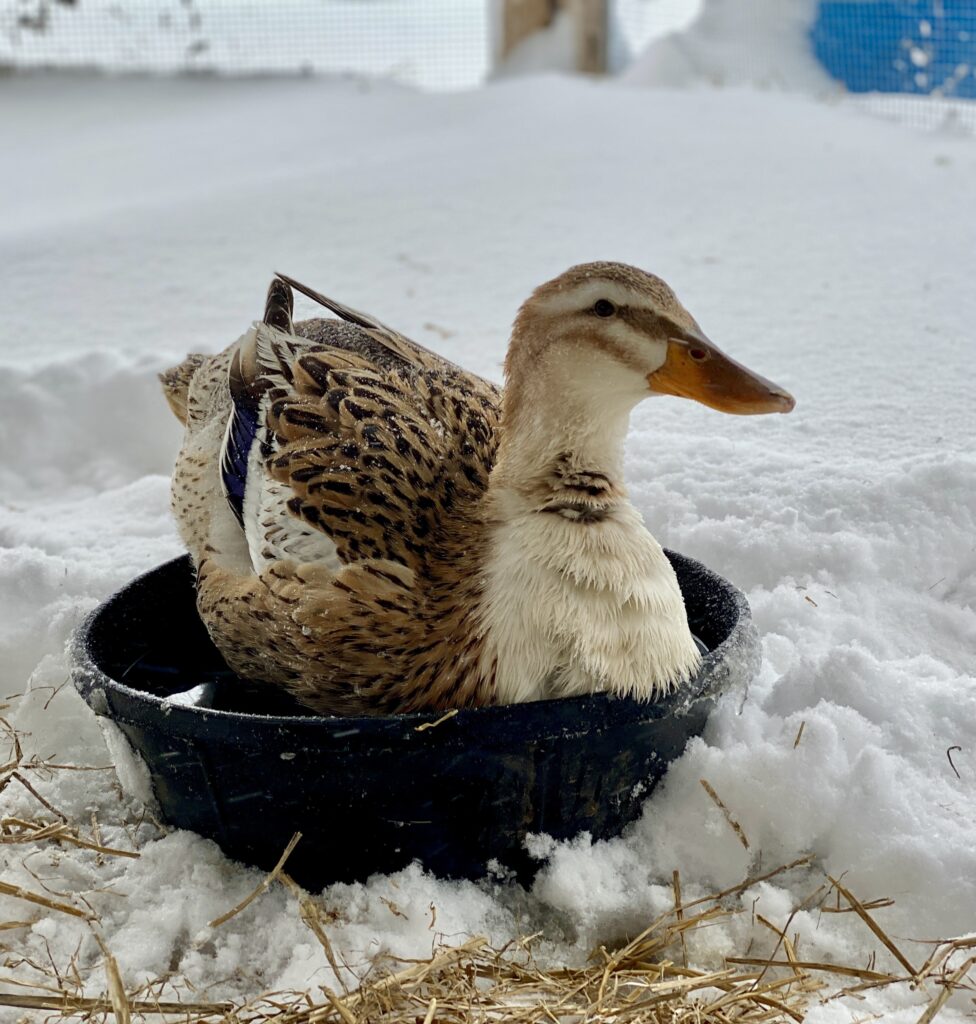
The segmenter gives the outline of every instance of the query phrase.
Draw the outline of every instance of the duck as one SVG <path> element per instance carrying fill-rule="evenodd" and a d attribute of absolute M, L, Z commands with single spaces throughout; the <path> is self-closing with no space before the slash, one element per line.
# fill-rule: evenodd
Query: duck
<path fill-rule="evenodd" d="M 240 678 L 278 685 L 316 714 L 354 716 L 430 712 L 604 693 L 642 701 L 658 700 L 693 680 L 701 660 L 673 568 L 626 492 L 623 449 L 632 411 L 645 397 L 675 395 L 730 414 L 790 413 L 796 403 L 787 391 L 728 357 L 709 339 L 663 279 L 626 263 L 594 262 L 573 267 L 534 290 L 516 314 L 505 360 L 503 390 L 365 314 L 278 273 L 268 289 L 263 317 L 220 354 L 191 356 L 161 376 L 164 395 L 185 429 L 172 480 L 172 511 L 195 568 L 197 610 L 227 664 Z M 294 292 L 304 293 L 336 316 L 294 321 Z"/>

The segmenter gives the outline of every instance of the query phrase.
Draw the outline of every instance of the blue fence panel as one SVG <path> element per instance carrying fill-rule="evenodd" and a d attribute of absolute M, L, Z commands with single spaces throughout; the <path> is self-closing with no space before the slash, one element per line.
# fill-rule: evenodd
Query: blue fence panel
<path fill-rule="evenodd" d="M 811 33 L 814 52 L 827 71 L 854 92 L 876 91 L 942 95 L 947 97 L 976 98 L 976 0 L 822 0 Z"/>

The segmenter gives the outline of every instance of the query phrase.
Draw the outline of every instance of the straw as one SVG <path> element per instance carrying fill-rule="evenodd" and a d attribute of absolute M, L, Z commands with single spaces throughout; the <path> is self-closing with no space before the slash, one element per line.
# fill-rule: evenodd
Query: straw
<path fill-rule="evenodd" d="M 722 812 L 728 823 L 743 846 L 746 850 L 750 850 L 750 844 L 740 824 L 733 816 L 728 808 L 708 781 L 703 778 L 699 780 L 701 785 L 709 796 Z"/>
<path fill-rule="evenodd" d="M 302 837 L 301 832 L 296 832 L 292 837 L 275 866 L 255 890 L 236 906 L 229 911 L 210 922 L 209 927 L 218 928 L 241 912 L 270 887 L 279 876 L 290 855 Z"/>
<path fill-rule="evenodd" d="M 917 1024 L 931 1024 L 956 991 L 973 988 L 976 937 L 933 940 L 927 960 L 917 969 L 874 915 L 893 904 L 886 897 L 862 901 L 831 877 L 839 905 L 821 911 L 853 914 L 863 923 L 865 940 L 890 953 L 896 969 L 800 958 L 789 930 L 796 913 L 825 899 L 826 884 L 821 884 L 780 923 L 757 914 L 755 920 L 776 938 L 769 956 L 754 955 L 751 945 L 708 969 L 695 964 L 688 938 L 741 912 L 737 897 L 759 883 L 796 869 L 818 870 L 811 855 L 751 876 L 721 891 L 685 902 L 679 867 L 672 870 L 673 906 L 617 948 L 596 950 L 586 965 L 546 964 L 534 952 L 541 935 L 518 936 L 496 949 L 485 936 L 474 936 L 454 946 L 437 946 L 427 959 L 373 961 L 357 973 L 343 958 L 329 932 L 335 917 L 285 872 L 285 864 L 302 836 L 296 832 L 273 869 L 245 899 L 210 924 L 215 930 L 239 914 L 279 880 L 294 895 L 297 914 L 321 947 L 335 980 L 302 992 L 265 992 L 237 1002 L 192 1002 L 144 998 L 169 986 L 178 993 L 181 979 L 168 977 L 128 993 L 117 962 L 97 930 L 104 963 L 83 969 L 73 956 L 67 965 L 47 967 L 21 955 L 33 974 L 1 980 L 0 1005 L 45 1014 L 50 1024 L 98 1016 L 123 1024 L 150 1016 L 174 1016 L 189 1024 L 556 1024 L 800 1024 L 811 1007 L 890 985 L 921 992 L 925 1003 Z M 0 844 L 69 843 L 95 852 L 98 856 L 137 857 L 139 852 L 115 849 L 102 843 L 97 823 L 90 824 L 90 838 L 28 785 L 55 821 L 10 817 L 0 820 Z M 94 914 L 58 899 L 2 881 L 0 892 L 31 905 L 41 914 L 65 914 L 93 922 Z M 14 755 L 0 773 L 0 790 L 26 767 L 17 733 L 4 721 Z M 701 783 L 745 848 L 750 848 L 743 830 L 709 783 Z M 10 951 L 36 921 L 0 921 Z M 107 994 L 89 998 L 81 993 L 107 985 Z"/>
<path fill-rule="evenodd" d="M 65 903 L 53 900 L 40 894 L 29 891 L 15 885 L 0 881 L 0 894 L 8 895 L 58 912 L 92 921 L 95 917 L 89 912 Z"/>

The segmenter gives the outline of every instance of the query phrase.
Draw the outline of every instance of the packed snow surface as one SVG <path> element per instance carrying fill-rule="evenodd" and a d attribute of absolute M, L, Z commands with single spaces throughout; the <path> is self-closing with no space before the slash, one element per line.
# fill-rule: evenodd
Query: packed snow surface
<path fill-rule="evenodd" d="M 976 470 L 973 391 L 976 142 L 967 136 L 926 133 L 798 96 L 733 90 L 684 92 L 529 78 L 462 95 L 426 96 L 318 82 L 120 81 L 10 78 L 0 85 L 0 366 L 0 661 L 10 720 L 25 736 L 25 756 L 95 767 L 112 763 L 97 722 L 67 683 L 65 640 L 87 611 L 130 577 L 180 552 L 168 511 L 168 474 L 181 435 L 154 377 L 189 350 L 219 350 L 259 315 L 270 274 L 278 268 L 376 315 L 478 372 L 498 379 L 512 315 L 532 288 L 575 262 L 606 258 L 632 262 L 664 276 L 717 344 L 797 395 L 793 415 L 734 419 L 673 398 L 645 402 L 634 415 L 626 472 L 632 495 L 658 539 L 711 565 L 746 590 L 764 640 L 764 667 L 747 692 L 728 697 L 622 839 L 594 845 L 585 837 L 551 849 L 534 888 L 437 881 L 418 868 L 324 891 L 333 944 L 354 965 L 384 951 L 422 957 L 438 937 L 544 931 L 548 955 L 565 962 L 638 930 L 671 903 L 675 867 L 689 899 L 809 853 L 814 865 L 754 887 L 742 896 L 743 913 L 696 935 L 690 954 L 704 965 L 748 946 L 769 954 L 774 943 L 757 914 L 781 926 L 830 872 L 865 899 L 894 898 L 877 916 L 919 962 L 930 948 L 915 943 L 976 929 Z M 287 890 L 274 888 L 217 931 L 206 924 L 238 902 L 261 878 L 197 836 L 157 828 L 128 776 L 121 791 L 111 771 L 29 773 L 38 792 L 76 822 L 97 815 L 104 843 L 142 852 L 134 861 L 51 844 L 1 847 L 6 881 L 88 900 L 131 988 L 168 973 L 187 998 L 208 999 L 335 983 Z M 35 922 L 3 933 L 8 977 L 45 982 L 39 965 L 76 958 L 93 994 L 105 986 L 89 925 L 4 896 L 0 920 Z M 877 945 L 854 915 L 801 910 L 791 921 L 802 958 L 867 962 Z M 929 994 L 901 990 L 815 1009 L 810 1020 L 917 1019 Z M 10 783 L 2 795 L 4 816 L 50 817 L 27 788 Z M 749 838 L 745 849 L 699 783 L 707 778 Z"/>

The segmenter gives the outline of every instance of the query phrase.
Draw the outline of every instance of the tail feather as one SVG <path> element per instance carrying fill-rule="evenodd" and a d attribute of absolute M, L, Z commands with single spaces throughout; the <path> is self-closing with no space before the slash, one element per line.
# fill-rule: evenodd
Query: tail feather
<path fill-rule="evenodd" d="M 411 366 L 424 369 L 442 370 L 450 363 L 423 346 L 384 324 L 371 315 L 354 309 L 324 295 L 286 275 L 276 272 L 276 280 L 298 291 L 333 312 L 343 320 L 359 327 L 389 352 Z"/>
<path fill-rule="evenodd" d="M 194 375 L 199 367 L 209 357 L 200 353 L 191 353 L 179 364 L 159 374 L 159 379 L 162 385 L 164 395 L 174 414 L 181 423 L 186 424 L 188 416 L 187 404 L 189 388 Z"/>
<path fill-rule="evenodd" d="M 269 285 L 263 318 L 263 322 L 289 334 L 293 333 L 292 322 L 292 316 L 294 307 L 292 290 L 286 282 L 276 276 Z"/>

